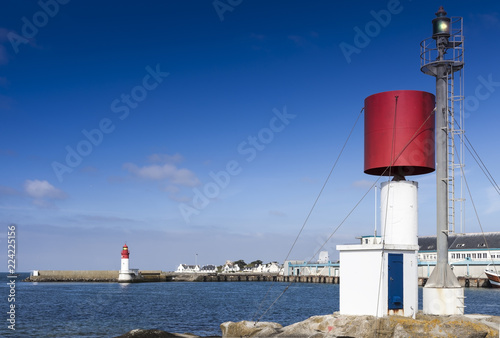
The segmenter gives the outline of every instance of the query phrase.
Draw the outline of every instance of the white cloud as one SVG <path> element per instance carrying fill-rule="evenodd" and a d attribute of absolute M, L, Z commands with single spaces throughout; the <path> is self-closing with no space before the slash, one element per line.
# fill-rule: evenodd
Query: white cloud
<path fill-rule="evenodd" d="M 160 181 L 161 180 L 168 180 L 172 184 L 191 187 L 198 185 L 200 182 L 199 180 L 193 172 L 187 169 L 182 168 L 178 168 L 172 164 L 156 165 L 152 165 L 140 167 L 132 163 L 125 163 L 123 167 L 133 174 L 138 177 L 147 179 Z"/>
<path fill-rule="evenodd" d="M 66 198 L 66 194 L 61 190 L 56 188 L 47 181 L 33 180 L 26 180 L 24 184 L 24 188 L 26 193 L 31 197 L 38 199 L 45 199 L 43 198 L 52 199 L 62 199 Z"/>
<path fill-rule="evenodd" d="M 53 207 L 53 200 L 59 200 L 64 199 L 68 196 L 61 190 L 56 188 L 47 181 L 35 180 L 26 180 L 24 184 L 24 190 L 27 195 L 33 198 L 33 203 L 38 206 L 43 207 Z"/>

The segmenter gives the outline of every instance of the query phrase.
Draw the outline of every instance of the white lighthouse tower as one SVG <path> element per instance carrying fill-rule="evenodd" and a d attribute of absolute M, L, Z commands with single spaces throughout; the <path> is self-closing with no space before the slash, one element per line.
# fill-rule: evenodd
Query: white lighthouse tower
<path fill-rule="evenodd" d="M 132 281 L 134 277 L 134 273 L 129 268 L 129 252 L 128 247 L 125 243 L 124 245 L 121 252 L 121 268 L 119 272 L 118 282 L 128 282 Z"/>
<path fill-rule="evenodd" d="M 379 241 L 376 235 L 371 243 L 367 239 L 361 244 L 336 246 L 340 253 L 340 313 L 344 315 L 369 315 L 379 317 L 397 315 L 415 318 L 418 308 L 418 215 L 417 182 L 404 179 L 405 177 L 430 173 L 435 170 L 434 134 L 435 126 L 433 115 L 434 109 L 434 94 L 415 90 L 396 90 L 371 95 L 365 99 L 365 174 L 389 178 L 381 184 L 381 203 L 380 213 L 382 236 Z"/>

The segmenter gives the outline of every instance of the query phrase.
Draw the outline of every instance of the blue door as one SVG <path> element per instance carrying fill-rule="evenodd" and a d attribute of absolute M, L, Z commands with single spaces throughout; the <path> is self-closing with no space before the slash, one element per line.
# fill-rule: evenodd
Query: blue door
<path fill-rule="evenodd" d="M 403 309 L 403 254 L 393 254 L 389 253 L 388 256 L 388 309 Z"/>

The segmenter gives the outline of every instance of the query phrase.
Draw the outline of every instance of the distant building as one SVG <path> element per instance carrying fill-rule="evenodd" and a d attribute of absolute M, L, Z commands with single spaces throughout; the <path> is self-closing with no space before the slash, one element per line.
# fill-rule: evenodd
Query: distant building
<path fill-rule="evenodd" d="M 382 240 L 381 236 L 377 236 L 369 235 L 370 236 L 365 236 L 357 237 L 357 239 L 360 239 L 361 243 L 359 243 L 365 245 L 374 244 L 379 244 L 383 241 Z"/>
<path fill-rule="evenodd" d="M 214 265 L 206 265 L 202 267 L 199 272 L 202 273 L 217 273 L 217 267 Z"/>
<path fill-rule="evenodd" d="M 321 251 L 317 262 L 297 261 L 299 260 L 289 261 L 285 261 L 282 270 L 283 276 L 339 276 L 339 263 L 335 263 L 330 261 L 328 251 Z"/>
<path fill-rule="evenodd" d="M 192 265 L 180 264 L 175 272 L 178 273 L 195 273 L 200 272 L 200 267 L 197 265 Z"/>
<path fill-rule="evenodd" d="M 328 262 L 329 260 L 329 255 L 328 251 L 321 251 L 319 255 L 318 263 L 323 263 L 323 264 Z"/>
<path fill-rule="evenodd" d="M 226 263 L 223 267 L 222 269 L 222 273 L 233 273 L 238 272 L 240 271 L 240 267 L 236 264 L 230 261 L 226 261 Z"/>
<path fill-rule="evenodd" d="M 486 278 L 484 271 L 486 267 L 490 264 L 500 265 L 500 232 L 488 232 L 486 233 L 450 234 L 448 238 L 448 260 L 456 276 L 468 276 L 478 278 Z M 426 278 L 430 276 L 436 264 L 437 255 L 436 250 L 436 236 L 423 236 L 418 238 L 419 250 L 418 256 L 419 264 L 418 273 L 419 277 Z"/>
<path fill-rule="evenodd" d="M 280 265 L 276 262 L 272 262 L 268 264 L 263 268 L 263 272 L 272 273 L 279 273 L 281 269 Z"/>
<path fill-rule="evenodd" d="M 264 269 L 264 266 L 261 264 L 256 265 L 255 267 L 251 268 L 249 272 L 256 273 L 262 273 Z"/>

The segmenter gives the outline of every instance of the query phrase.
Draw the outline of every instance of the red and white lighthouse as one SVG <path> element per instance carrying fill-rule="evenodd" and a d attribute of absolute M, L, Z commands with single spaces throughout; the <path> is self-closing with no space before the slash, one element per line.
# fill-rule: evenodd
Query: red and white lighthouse
<path fill-rule="evenodd" d="M 128 247 L 125 243 L 121 252 L 121 267 L 120 271 L 123 272 L 128 272 L 129 270 L 129 252 Z"/>
<path fill-rule="evenodd" d="M 123 282 L 127 282 L 132 280 L 134 276 L 134 275 L 133 271 L 130 271 L 129 266 L 129 255 L 130 253 L 127 245 L 125 243 L 124 245 L 121 252 L 121 268 L 119 272 L 119 274 L 118 281 Z"/>

